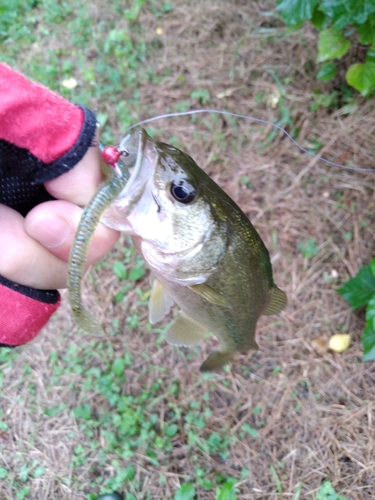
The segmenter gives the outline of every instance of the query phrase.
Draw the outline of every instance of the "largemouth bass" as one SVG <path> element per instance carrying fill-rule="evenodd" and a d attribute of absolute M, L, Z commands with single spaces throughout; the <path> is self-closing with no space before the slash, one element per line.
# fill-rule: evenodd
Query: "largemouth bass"
<path fill-rule="evenodd" d="M 121 142 L 120 149 L 126 149 L 129 142 L 138 144 L 137 149 L 142 152 L 142 156 L 125 187 L 114 199 L 101 218 L 101 222 L 114 229 L 130 234 L 137 250 L 151 269 L 153 278 L 149 307 L 149 319 L 152 324 L 159 323 L 168 313 L 175 302 L 181 310 L 170 326 L 166 334 L 166 340 L 173 345 L 190 346 L 200 343 L 210 331 L 220 340 L 220 349 L 212 353 L 199 369 L 204 372 L 218 369 L 230 360 L 235 352 L 258 348 L 255 338 L 256 325 L 260 316 L 278 313 L 287 305 L 286 294 L 275 285 L 268 251 L 259 235 L 246 216 L 234 202 L 195 162 L 191 157 L 174 147 L 152 139 L 143 129 L 139 129 Z"/>

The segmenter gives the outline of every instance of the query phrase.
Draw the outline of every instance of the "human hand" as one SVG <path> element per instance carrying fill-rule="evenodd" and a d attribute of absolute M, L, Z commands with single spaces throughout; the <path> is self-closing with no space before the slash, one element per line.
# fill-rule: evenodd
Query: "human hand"
<path fill-rule="evenodd" d="M 99 151 L 97 147 L 90 147 L 80 162 L 72 169 L 66 173 L 44 184 L 48 192 L 57 199 L 39 204 L 30 211 L 24 219 L 17 211 L 0 204 L 0 232 L 2 236 L 0 240 L 0 275 L 16 283 L 38 289 L 50 289 L 63 288 L 67 286 L 67 272 L 69 255 L 75 232 L 82 213 L 82 206 L 88 202 L 102 180 L 102 176 L 99 159 Z M 117 240 L 119 233 L 100 224 L 94 234 L 87 257 L 87 266 L 99 260 L 110 250 Z"/>

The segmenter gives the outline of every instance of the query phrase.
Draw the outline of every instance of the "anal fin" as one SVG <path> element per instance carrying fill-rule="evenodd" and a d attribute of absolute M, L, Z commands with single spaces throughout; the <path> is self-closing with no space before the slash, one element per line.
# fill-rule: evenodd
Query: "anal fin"
<path fill-rule="evenodd" d="M 208 330 L 202 325 L 183 313 L 180 313 L 178 317 L 173 321 L 168 330 L 165 338 L 168 343 L 178 346 L 193 346 L 202 342 Z"/>

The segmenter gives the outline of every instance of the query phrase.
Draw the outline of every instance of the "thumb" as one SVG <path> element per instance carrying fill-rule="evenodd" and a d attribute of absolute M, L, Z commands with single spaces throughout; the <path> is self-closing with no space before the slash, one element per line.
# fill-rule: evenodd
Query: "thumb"
<path fill-rule="evenodd" d="M 40 204 L 28 213 L 25 220 L 25 231 L 33 238 L 39 242 L 58 258 L 64 261 L 68 261 L 71 247 L 73 243 L 75 232 L 80 220 L 82 213 L 82 209 L 76 205 L 67 201 L 59 200 L 55 200 Z M 87 259 L 87 265 L 99 260 L 112 248 L 118 237 L 118 232 L 108 228 L 102 224 L 99 224 L 95 231 L 90 246 Z"/>

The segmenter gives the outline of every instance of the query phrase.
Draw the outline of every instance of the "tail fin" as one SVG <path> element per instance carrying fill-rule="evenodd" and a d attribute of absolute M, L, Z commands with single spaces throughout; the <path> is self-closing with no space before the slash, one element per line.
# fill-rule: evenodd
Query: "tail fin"
<path fill-rule="evenodd" d="M 271 297 L 269 302 L 266 308 L 263 313 L 265 315 L 272 315 L 277 313 L 281 311 L 286 307 L 287 303 L 287 297 L 284 291 L 280 290 L 275 284 L 271 290 Z"/>
<path fill-rule="evenodd" d="M 201 372 L 207 372 L 214 371 L 220 368 L 232 359 L 233 353 L 229 352 L 215 351 L 207 358 L 201 366 L 200 369 Z"/>

